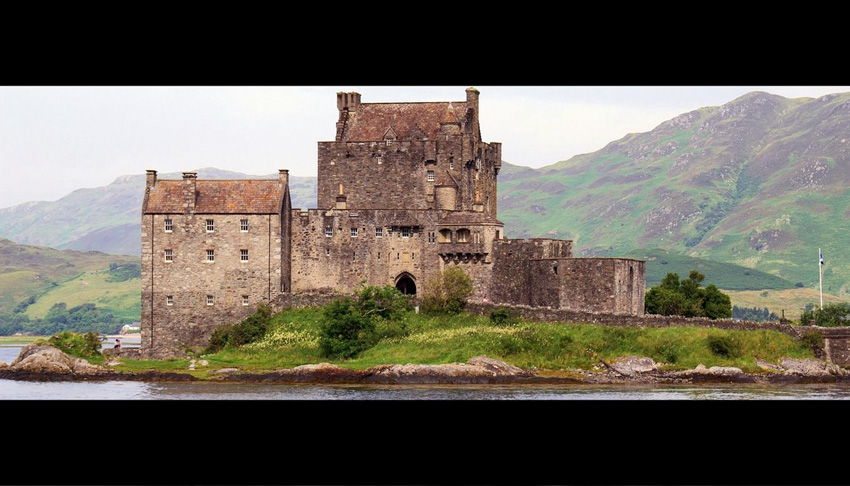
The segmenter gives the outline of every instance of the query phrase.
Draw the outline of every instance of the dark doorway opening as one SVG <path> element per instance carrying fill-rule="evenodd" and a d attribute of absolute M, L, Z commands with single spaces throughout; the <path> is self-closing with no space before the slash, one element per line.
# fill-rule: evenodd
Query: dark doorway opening
<path fill-rule="evenodd" d="M 396 281 L 396 288 L 401 292 L 406 295 L 416 295 L 416 287 L 415 283 L 412 278 L 408 275 L 403 275 Z"/>

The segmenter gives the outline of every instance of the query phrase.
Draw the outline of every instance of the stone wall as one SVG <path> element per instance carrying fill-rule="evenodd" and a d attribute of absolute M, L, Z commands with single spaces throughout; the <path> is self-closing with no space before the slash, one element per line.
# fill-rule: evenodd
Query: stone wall
<path fill-rule="evenodd" d="M 280 215 L 204 214 L 144 214 L 143 218 L 142 239 L 142 348 L 154 355 L 178 353 L 188 346 L 202 346 L 206 344 L 213 329 L 220 325 L 239 321 L 254 312 L 259 303 L 268 302 L 282 292 L 288 284 L 284 275 L 284 249 L 289 240 L 281 234 L 284 230 Z M 165 218 L 173 221 L 172 231 L 165 231 Z M 206 220 L 214 220 L 214 230 L 210 232 L 206 229 Z M 214 250 L 214 261 L 207 261 L 207 250 Z M 240 222 L 248 219 L 248 231 L 242 231 Z M 166 260 L 166 250 L 171 250 L 171 261 Z M 247 260 L 242 259 L 242 250 L 247 250 Z"/>

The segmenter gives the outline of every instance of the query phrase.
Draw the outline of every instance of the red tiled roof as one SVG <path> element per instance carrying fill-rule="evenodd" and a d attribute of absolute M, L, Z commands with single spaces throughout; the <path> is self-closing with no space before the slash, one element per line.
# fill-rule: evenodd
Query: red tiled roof
<path fill-rule="evenodd" d="M 278 180 L 196 180 L 196 195 L 195 212 L 209 214 L 276 214 L 280 212 L 283 196 L 283 188 Z M 184 180 L 158 180 L 150 193 L 144 213 L 183 213 L 182 189 L 184 184 Z"/>
<path fill-rule="evenodd" d="M 382 140 L 388 128 L 392 127 L 400 140 L 407 140 L 423 137 L 434 140 L 440 128 L 441 122 L 458 122 L 464 119 L 467 111 L 467 102 L 423 102 L 401 103 L 361 103 L 356 112 L 351 112 L 343 137 L 343 141 L 375 141 Z"/>

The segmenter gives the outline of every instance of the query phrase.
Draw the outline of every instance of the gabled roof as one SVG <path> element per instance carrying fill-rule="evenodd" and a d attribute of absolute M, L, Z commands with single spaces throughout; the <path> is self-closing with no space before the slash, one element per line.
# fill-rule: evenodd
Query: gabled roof
<path fill-rule="evenodd" d="M 386 132 L 390 128 L 396 133 L 399 140 L 411 140 L 424 136 L 431 140 L 435 139 L 442 123 L 458 123 L 465 118 L 467 109 L 467 102 L 456 102 L 421 102 L 399 103 L 361 103 L 358 107 L 356 112 L 351 113 L 342 137 L 342 141 L 376 141 L 383 140 Z"/>
<path fill-rule="evenodd" d="M 212 214 L 277 214 L 281 211 L 283 196 L 283 188 L 279 180 L 196 180 L 196 189 L 195 213 Z M 151 188 L 145 212 L 150 214 L 183 213 L 183 180 L 160 180 Z"/>

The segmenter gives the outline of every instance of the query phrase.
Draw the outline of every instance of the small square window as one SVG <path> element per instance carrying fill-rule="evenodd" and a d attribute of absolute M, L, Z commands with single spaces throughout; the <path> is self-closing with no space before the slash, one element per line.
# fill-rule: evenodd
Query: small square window
<path fill-rule="evenodd" d="M 247 295 L 242 295 L 242 305 L 244 306 L 248 306 L 249 304 L 249 296 Z"/>
<path fill-rule="evenodd" d="M 352 228 L 351 227 L 350 232 L 351 237 L 357 237 L 358 235 L 358 228 Z"/>
<path fill-rule="evenodd" d="M 214 304 L 214 297 L 211 295 L 207 295 L 206 298 L 206 305 L 211 306 Z"/>
<path fill-rule="evenodd" d="M 249 230 L 249 226 L 248 219 L 241 219 L 240 222 L 240 231 L 242 232 L 246 232 Z"/>
<path fill-rule="evenodd" d="M 173 306 L 173 296 L 171 295 L 167 295 L 166 298 L 166 305 L 171 306 Z"/>
<path fill-rule="evenodd" d="M 240 252 L 240 258 L 242 262 L 247 262 L 248 260 L 248 250 L 246 249 L 241 249 Z"/>
<path fill-rule="evenodd" d="M 173 262 L 173 250 L 171 249 L 165 249 L 164 252 L 164 258 L 165 262 Z"/>
<path fill-rule="evenodd" d="M 328 237 L 332 237 L 333 235 L 333 227 L 331 226 L 326 226 L 325 229 L 325 236 Z"/>
<path fill-rule="evenodd" d="M 427 181 L 431 182 L 435 181 L 435 172 L 432 170 L 428 170 L 427 173 Z"/>
<path fill-rule="evenodd" d="M 383 235 L 383 228 L 381 227 L 376 227 L 375 230 L 375 236 L 378 237 L 382 237 Z"/>
<path fill-rule="evenodd" d="M 212 249 L 207 249 L 206 252 L 206 261 L 209 262 L 214 262 L 215 260 L 215 251 Z"/>
<path fill-rule="evenodd" d="M 213 232 L 215 229 L 214 219 L 207 219 L 205 224 L 207 233 L 208 232 Z"/>
<path fill-rule="evenodd" d="M 164 220 L 164 228 L 165 232 L 172 232 L 173 230 L 173 220 L 169 218 Z"/>

